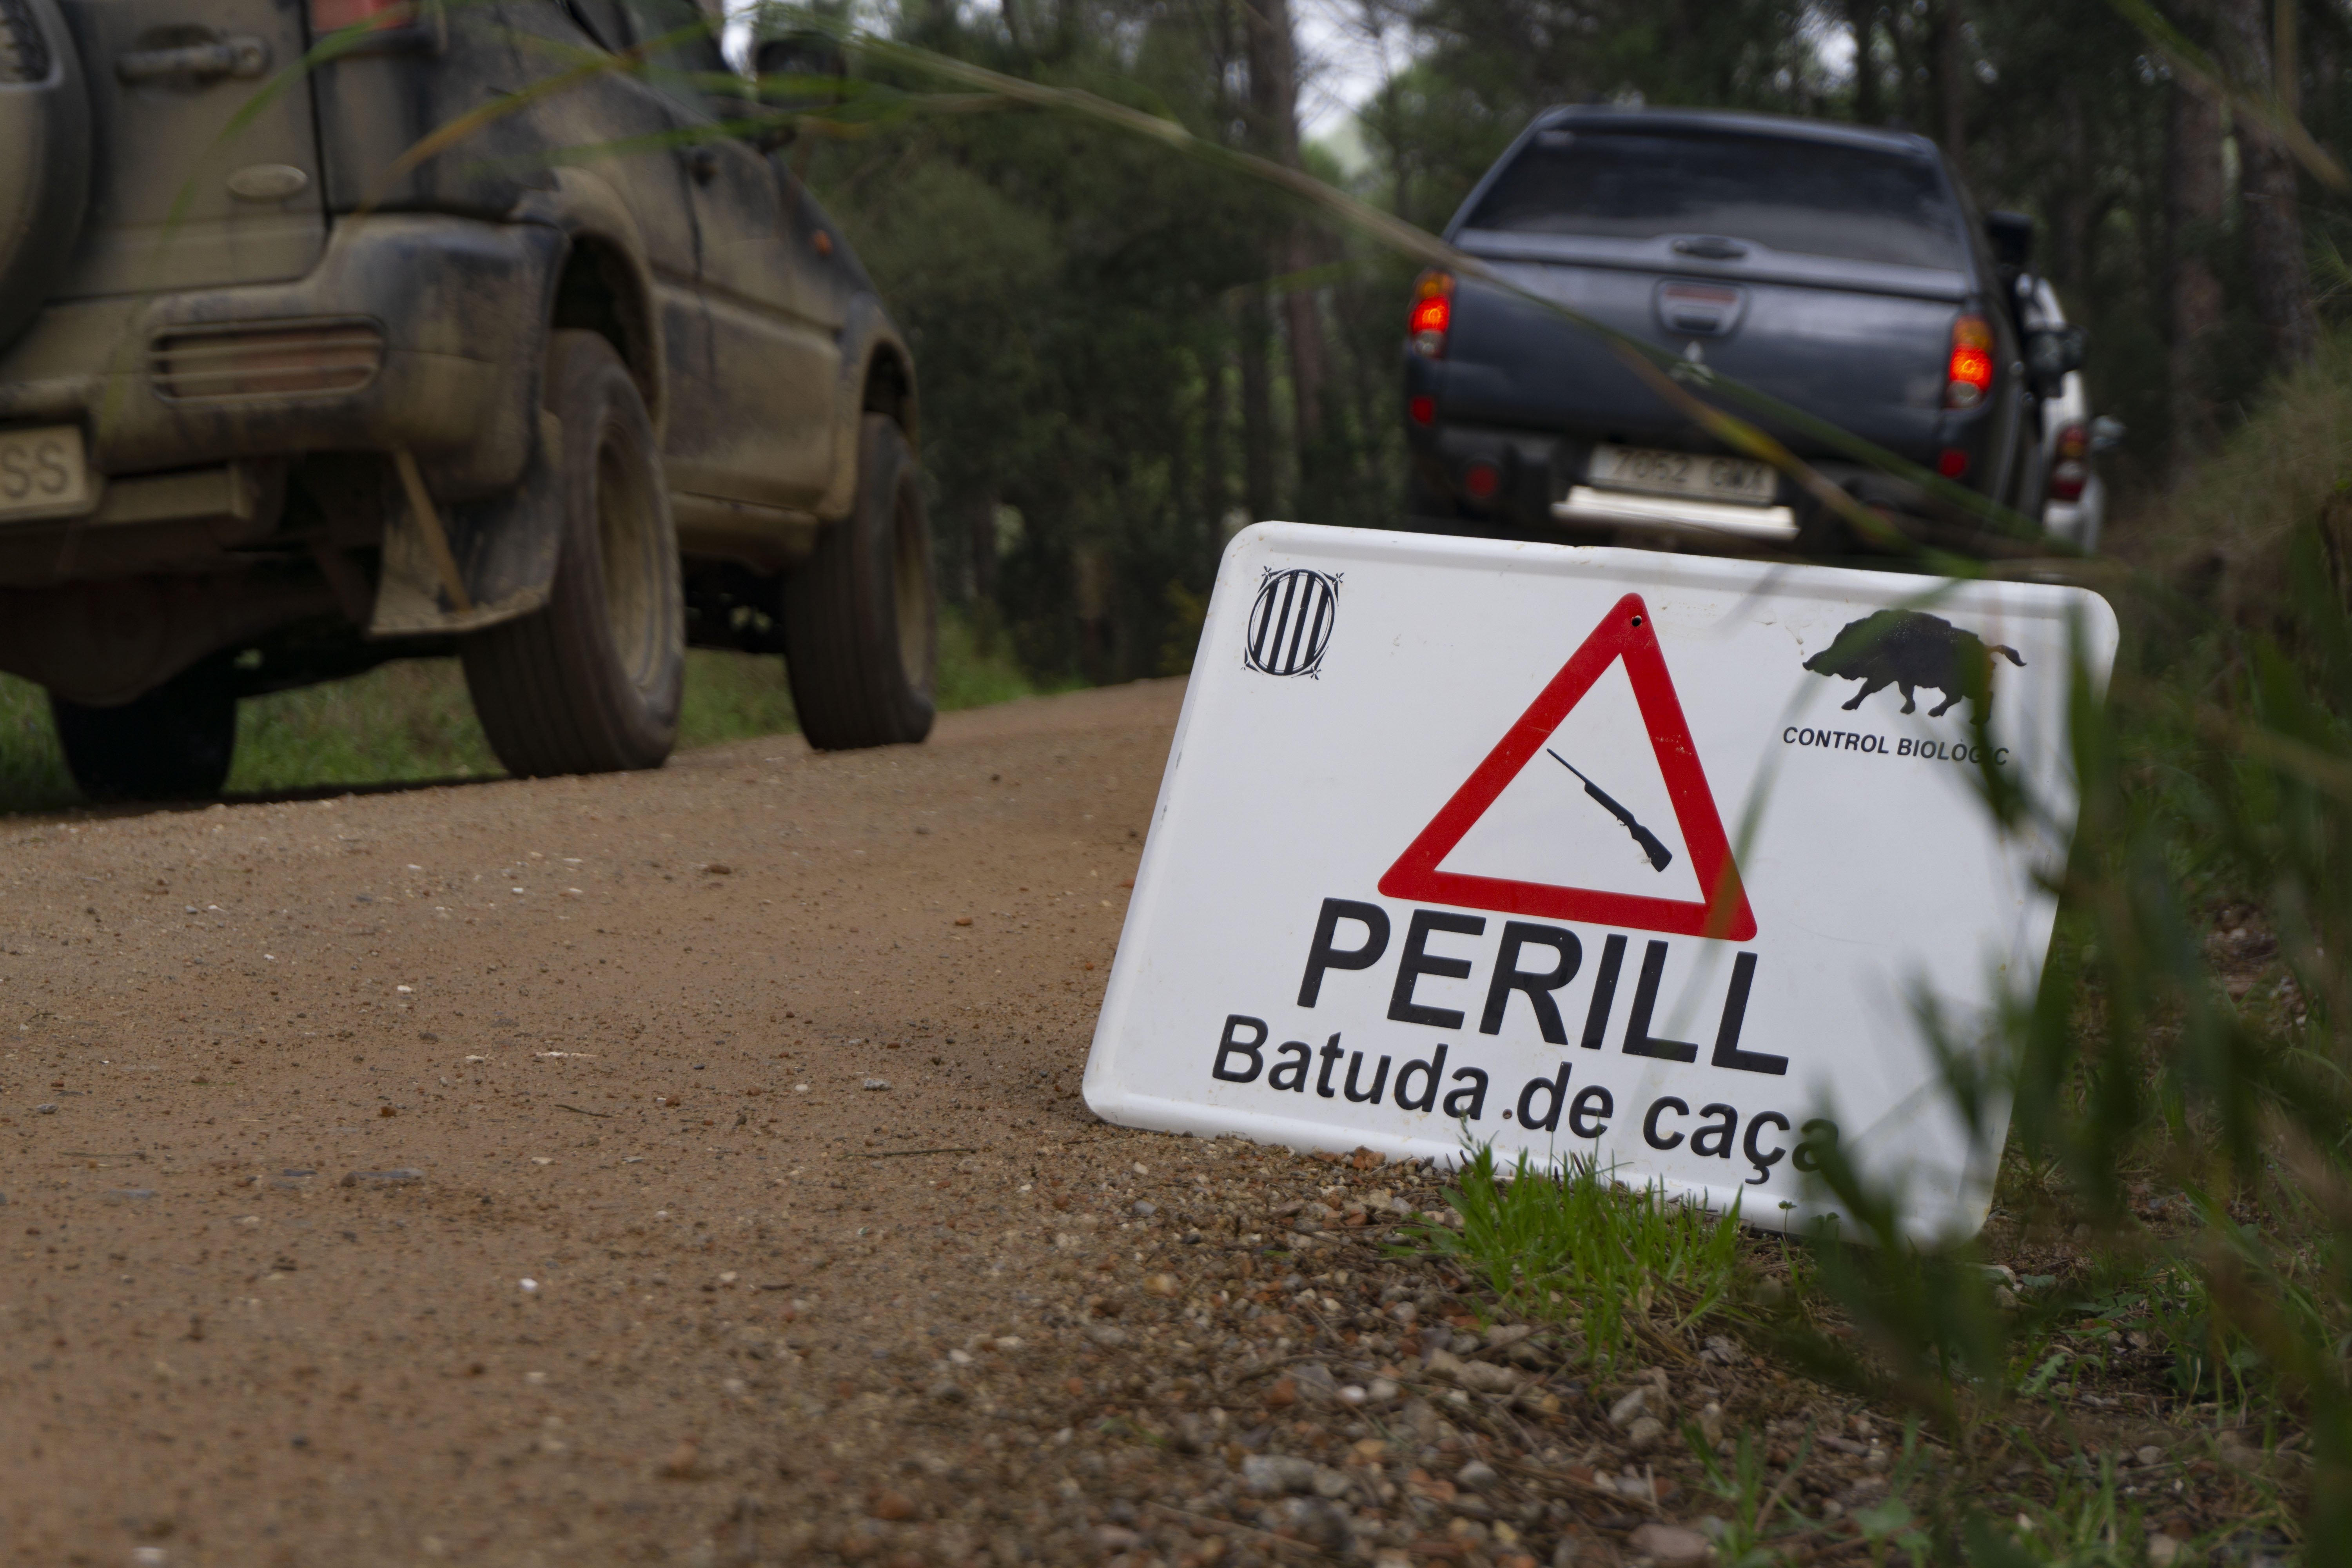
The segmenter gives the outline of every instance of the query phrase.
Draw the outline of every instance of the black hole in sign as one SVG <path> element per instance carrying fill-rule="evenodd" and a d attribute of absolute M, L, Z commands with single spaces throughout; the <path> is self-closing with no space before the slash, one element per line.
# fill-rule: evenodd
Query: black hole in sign
<path fill-rule="evenodd" d="M 1639 628 L 1643 624 L 1643 617 L 1637 615 L 1631 618 L 1631 626 Z"/>

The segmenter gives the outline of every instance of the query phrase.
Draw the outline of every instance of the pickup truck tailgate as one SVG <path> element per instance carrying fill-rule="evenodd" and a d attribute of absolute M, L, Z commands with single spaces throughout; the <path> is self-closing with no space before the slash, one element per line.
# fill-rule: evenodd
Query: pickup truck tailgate
<path fill-rule="evenodd" d="M 1455 298 L 1453 331 L 1439 374 L 1440 395 L 1451 419 L 1608 431 L 1621 439 L 1665 438 L 1688 430 L 1690 423 L 1629 368 L 1613 344 L 1538 303 L 1546 300 L 1709 367 L 1885 447 L 1914 452 L 1937 440 L 1952 325 L 1966 295 L 1961 275 L 1920 268 L 1788 269 L 1779 274 L 1528 258 L 1527 239 L 1514 237 L 1486 253 L 1508 279 L 1537 300 L 1465 279 Z M 1783 431 L 1800 451 L 1818 445 Z M 1465 249 L 1485 250 L 1465 235 Z"/>

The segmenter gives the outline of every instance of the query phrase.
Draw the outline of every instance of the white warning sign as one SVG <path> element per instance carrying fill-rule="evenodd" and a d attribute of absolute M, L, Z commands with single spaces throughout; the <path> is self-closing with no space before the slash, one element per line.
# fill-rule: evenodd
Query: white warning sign
<path fill-rule="evenodd" d="M 1237 536 L 1223 563 L 1085 1077 L 1095 1112 L 1129 1125 L 1453 1159 L 1467 1142 L 1585 1159 L 1773 1226 L 1809 1221 L 1819 1206 L 1805 1177 L 1828 1142 L 1906 1191 L 1907 1222 L 1922 1236 L 1974 1232 L 1983 1222 L 2004 1126 L 1972 1136 L 1948 1103 L 1920 1008 L 1963 1045 L 1986 1040 L 2000 1005 L 2036 985 L 2056 912 L 2042 879 L 2063 862 L 2074 809 L 2065 711 L 2074 648 L 2103 683 L 2116 636 L 2108 606 L 2084 590 L 1266 523 Z M 2004 830 L 1982 798 L 1987 763 L 2035 805 Z"/>

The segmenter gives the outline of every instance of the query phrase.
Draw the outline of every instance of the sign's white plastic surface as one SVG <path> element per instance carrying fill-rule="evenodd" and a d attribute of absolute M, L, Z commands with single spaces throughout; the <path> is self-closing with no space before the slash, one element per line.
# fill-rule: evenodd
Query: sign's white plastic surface
<path fill-rule="evenodd" d="M 1455 1159 L 1469 1140 L 1550 1160 L 1574 1153 L 1768 1225 L 1801 1225 L 1827 1208 L 1807 1173 L 1828 1140 L 1906 1193 L 1906 1226 L 1923 1237 L 1972 1234 L 1986 1215 L 2007 1107 L 1973 1140 L 1950 1105 L 1918 1009 L 1932 1000 L 1948 1037 L 1975 1049 L 2003 999 L 2032 994 L 2050 942 L 2055 906 L 2039 879 L 2063 861 L 2075 808 L 2065 716 L 2074 652 L 2102 688 L 2117 634 L 2105 601 L 2080 589 L 1266 523 L 1239 534 L 1223 558 L 1084 1079 L 1089 1107 L 1119 1124 Z M 1982 756 L 2032 804 L 2005 833 L 1982 799 Z"/>

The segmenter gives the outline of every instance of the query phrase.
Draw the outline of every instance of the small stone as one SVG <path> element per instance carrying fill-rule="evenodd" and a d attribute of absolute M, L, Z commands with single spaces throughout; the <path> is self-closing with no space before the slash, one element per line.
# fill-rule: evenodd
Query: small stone
<path fill-rule="evenodd" d="M 1451 1379 L 1458 1376 L 1467 1363 L 1449 1351 L 1439 1349 L 1431 1352 L 1424 1363 L 1424 1369 L 1432 1377 Z"/>
<path fill-rule="evenodd" d="M 2137 1463 L 2144 1467 L 2154 1466 L 2161 1463 L 2164 1458 L 2164 1452 L 2159 1447 L 2149 1445 L 2139 1447 L 2134 1456 Z"/>
<path fill-rule="evenodd" d="M 2005 1285 L 1998 1285 L 1993 1289 L 1992 1297 L 1996 1308 L 2004 1311 L 2013 1311 L 2019 1308 L 2019 1300 L 2014 1291 Z"/>
<path fill-rule="evenodd" d="M 698 1440 L 691 1436 L 682 1438 L 660 1468 L 661 1474 L 671 1479 L 689 1479 L 695 1474 L 698 1466 L 699 1451 Z"/>
<path fill-rule="evenodd" d="M 1293 1367 L 1290 1375 L 1298 1394 L 1313 1402 L 1328 1404 L 1339 1400 L 1339 1385 L 1327 1366 L 1318 1363 L 1307 1363 Z"/>
<path fill-rule="evenodd" d="M 1488 1394 L 1503 1394 L 1510 1392 L 1518 1385 L 1520 1375 L 1509 1369 L 1482 1360 L 1465 1363 L 1456 1376 L 1461 1385 L 1475 1392 Z"/>
<path fill-rule="evenodd" d="M 340 1185 L 345 1187 L 391 1187 L 422 1181 L 424 1174 L 423 1171 L 413 1168 L 397 1168 L 390 1170 L 349 1172 L 341 1180 Z"/>
<path fill-rule="evenodd" d="M 1146 1276 L 1142 1282 L 1144 1288 L 1150 1294 L 1171 1298 L 1181 1294 L 1181 1283 L 1178 1277 L 1171 1273 L 1161 1272 Z"/>
<path fill-rule="evenodd" d="M 1107 1349 L 1114 1349 L 1123 1345 L 1129 1341 L 1125 1331 L 1112 1324 L 1104 1323 L 1091 1326 L 1085 1331 L 1097 1344 Z"/>
<path fill-rule="evenodd" d="M 1113 1524 L 1106 1524 L 1096 1528 L 1094 1535 L 1097 1544 L 1106 1552 L 1119 1552 L 1129 1551 L 1140 1542 L 1141 1537 L 1134 1530 Z"/>
<path fill-rule="evenodd" d="M 1525 1324 L 1497 1325 L 1488 1330 L 1486 1336 L 1486 1346 L 1490 1351 L 1502 1349 L 1515 1344 L 1530 1337 L 1535 1331 L 1532 1326 Z"/>
<path fill-rule="evenodd" d="M 1643 1415 L 1633 1420 L 1626 1429 L 1627 1438 L 1631 1446 L 1637 1450 L 1643 1450 L 1654 1446 L 1664 1437 L 1666 1430 L 1664 1423 L 1654 1416 Z"/>
<path fill-rule="evenodd" d="M 1269 1497 L 1303 1493 L 1312 1490 L 1316 1482 L 1318 1467 L 1307 1458 L 1282 1455 L 1253 1455 L 1244 1458 L 1242 1468 L 1244 1485 L 1254 1496 Z"/>
<path fill-rule="evenodd" d="M 112 1203 L 121 1203 L 152 1199 L 156 1196 L 155 1189 L 133 1188 L 110 1189 L 106 1194 L 106 1201 Z"/>
<path fill-rule="evenodd" d="M 873 1494 L 868 1502 L 868 1510 L 874 1518 L 887 1521 L 903 1521 L 914 1518 L 917 1511 L 914 1501 L 900 1492 L 884 1490 Z"/>
<path fill-rule="evenodd" d="M 2188 1559 L 2183 1543 L 2170 1535 L 2159 1533 L 2148 1536 L 2146 1544 L 2146 1557 L 2150 1568 L 2179 1568 Z"/>
<path fill-rule="evenodd" d="M 1667 1565 L 1705 1563 L 1710 1552 L 1710 1545 L 1706 1536 L 1696 1530 L 1653 1521 L 1639 1525 L 1628 1538 L 1628 1544 L 1637 1555 L 1648 1557 L 1664 1568 Z"/>
<path fill-rule="evenodd" d="M 1158 1212 L 1157 1205 L 1147 1200 L 1139 1200 L 1130 1206 L 1132 1214 L 1139 1217 L 1150 1217 Z"/>
<path fill-rule="evenodd" d="M 861 1087 L 864 1090 L 874 1091 L 883 1091 L 890 1089 L 892 1086 L 888 1079 L 878 1078 L 869 1078 L 863 1080 Z"/>
<path fill-rule="evenodd" d="M 1699 1412 L 1698 1422 L 1703 1437 L 1710 1447 L 1721 1441 L 1723 1436 L 1723 1410 L 1719 1404 L 1710 1401 Z"/>
<path fill-rule="evenodd" d="M 1460 1485 L 1476 1490 L 1483 1491 L 1497 1484 L 1501 1479 L 1499 1472 L 1491 1465 L 1483 1460 L 1474 1458 L 1456 1471 L 1454 1479 Z"/>
<path fill-rule="evenodd" d="M 1347 1514 L 1321 1497 L 1293 1499 L 1283 1506 L 1284 1523 L 1303 1541 L 1334 1555 L 1349 1549 L 1351 1536 Z"/>
<path fill-rule="evenodd" d="M 1317 1495 L 1328 1500 L 1336 1500 L 1348 1496 L 1353 1489 L 1353 1483 L 1344 1471 L 1334 1468 L 1318 1466 L 1313 1487 Z"/>
<path fill-rule="evenodd" d="M 1381 1406 L 1391 1403 L 1400 1395 L 1400 1385 L 1393 1381 L 1386 1378 L 1375 1378 L 1365 1388 L 1366 1402 L 1371 1405 Z"/>
<path fill-rule="evenodd" d="M 58 1113 L 59 1107 L 56 1102 L 37 1104 L 34 1110 L 37 1114 L 45 1115 L 52 1115 Z"/>
<path fill-rule="evenodd" d="M 929 1398 L 938 1403 L 950 1405 L 961 1405 L 969 1397 L 966 1390 L 953 1379 L 945 1379 L 933 1384 L 928 1391 Z"/>
<path fill-rule="evenodd" d="M 1409 1301 L 1401 1301 L 1391 1307 L 1391 1314 L 1398 1323 L 1409 1329 L 1414 1324 L 1418 1316 L 1418 1309 L 1415 1303 Z"/>
<path fill-rule="evenodd" d="M 1630 1391 L 1613 1403 L 1609 1410 L 1609 1419 L 1611 1424 L 1621 1428 L 1626 1427 L 1647 1410 L 1651 1390 L 1644 1384 Z"/>

